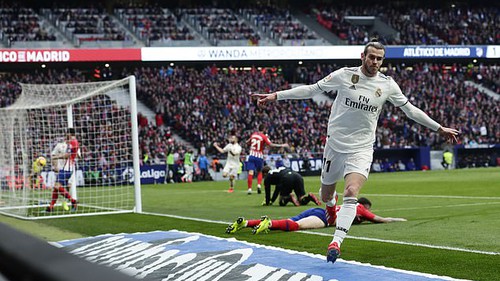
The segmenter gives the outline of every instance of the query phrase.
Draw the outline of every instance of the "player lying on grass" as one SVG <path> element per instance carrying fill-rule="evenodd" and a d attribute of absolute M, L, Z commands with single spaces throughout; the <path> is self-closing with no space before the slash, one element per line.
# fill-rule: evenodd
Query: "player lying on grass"
<path fill-rule="evenodd" d="M 312 201 L 317 205 L 321 205 L 320 201 L 312 192 L 306 193 L 304 186 L 304 181 L 302 176 L 298 173 L 288 168 L 280 167 L 276 169 L 272 169 L 268 166 L 264 166 L 262 170 L 262 174 L 264 178 L 265 194 L 265 199 L 262 203 L 262 205 L 273 205 L 279 194 L 279 205 L 284 206 L 291 202 L 296 206 L 305 205 Z M 275 189 L 271 197 L 271 185 L 275 185 Z"/>
<path fill-rule="evenodd" d="M 268 217 L 264 216 L 259 220 L 247 220 L 242 217 L 238 218 L 235 222 L 226 228 L 226 233 L 232 234 L 246 227 L 253 228 L 252 233 L 257 234 L 264 232 L 266 233 L 270 230 L 295 231 L 300 230 L 324 228 L 330 226 L 335 226 L 336 222 L 336 213 L 343 207 L 338 205 L 335 207 L 327 207 L 326 209 L 318 208 L 312 208 L 304 211 L 296 216 L 288 219 L 276 220 L 272 220 Z M 362 197 L 358 199 L 358 203 L 356 206 L 356 215 L 353 224 L 359 224 L 365 221 L 368 221 L 374 223 L 387 223 L 407 220 L 403 218 L 398 218 L 382 217 L 374 214 L 370 211 L 371 207 L 371 202 L 366 198 Z"/>

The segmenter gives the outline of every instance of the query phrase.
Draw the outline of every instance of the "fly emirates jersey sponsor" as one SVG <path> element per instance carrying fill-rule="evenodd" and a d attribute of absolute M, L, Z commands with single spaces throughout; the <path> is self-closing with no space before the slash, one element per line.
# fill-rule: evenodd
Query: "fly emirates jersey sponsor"
<path fill-rule="evenodd" d="M 307 86 L 308 87 L 306 96 L 299 97 L 295 94 L 290 95 L 286 94 L 278 95 L 278 99 L 295 99 L 312 97 L 313 95 L 331 91 L 337 92 L 337 96 L 332 106 L 328 123 L 327 138 L 327 145 L 336 151 L 343 153 L 351 153 L 360 151 L 373 149 L 373 144 L 375 141 L 375 132 L 379 115 L 385 102 L 389 101 L 397 107 L 403 106 L 408 100 L 394 80 L 390 77 L 378 72 L 376 76 L 372 77 L 365 76 L 361 71 L 361 67 L 354 67 L 352 68 L 342 68 L 333 72 L 315 84 Z"/>
<path fill-rule="evenodd" d="M 250 151 L 249 155 L 264 159 L 263 158 L 263 152 L 265 144 L 270 145 L 271 143 L 267 136 L 259 132 L 254 132 L 250 137 Z"/>
<path fill-rule="evenodd" d="M 332 107 L 328 123 L 328 129 L 327 133 L 329 146 L 339 152 L 356 152 L 373 148 L 377 123 L 382 107 L 387 100 L 398 107 L 404 105 L 408 100 L 402 93 L 399 87 L 392 78 L 380 73 L 373 77 L 365 76 L 361 71 L 361 67 L 356 68 L 343 68 L 332 73 L 328 76 L 321 80 L 316 84 L 320 89 L 327 92 L 332 91 L 337 91 L 337 97 Z"/>

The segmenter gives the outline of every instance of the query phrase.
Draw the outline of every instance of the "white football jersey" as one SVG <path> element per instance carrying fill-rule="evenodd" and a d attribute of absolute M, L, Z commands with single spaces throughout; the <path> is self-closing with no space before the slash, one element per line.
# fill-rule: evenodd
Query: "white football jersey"
<path fill-rule="evenodd" d="M 377 122 L 384 103 L 388 101 L 398 107 L 405 105 L 409 101 L 394 80 L 390 77 L 379 72 L 376 76 L 372 77 L 365 76 L 362 72 L 360 67 L 354 67 L 350 68 L 342 68 L 333 72 L 316 83 L 311 85 L 305 86 L 299 91 L 290 90 L 278 92 L 278 100 L 287 99 L 300 99 L 309 98 L 316 94 L 320 94 L 324 92 L 337 92 L 337 96 L 332 106 L 328 123 L 327 138 L 327 145 L 336 151 L 343 153 L 351 153 L 365 150 L 372 149 L 375 141 L 375 133 L 377 126 Z"/>
<path fill-rule="evenodd" d="M 228 143 L 223 149 L 224 152 L 227 152 L 227 160 L 226 165 L 231 165 L 239 167 L 240 160 L 239 162 L 239 160 L 242 149 L 240 145 L 237 142 L 236 144 Z"/>
<path fill-rule="evenodd" d="M 52 151 L 51 154 L 52 157 L 57 156 L 63 155 L 63 154 L 67 153 L 68 145 L 65 143 L 67 142 L 58 142 Z M 53 168 L 57 171 L 62 170 L 64 167 L 67 159 L 57 159 L 56 161 L 52 161 Z"/>

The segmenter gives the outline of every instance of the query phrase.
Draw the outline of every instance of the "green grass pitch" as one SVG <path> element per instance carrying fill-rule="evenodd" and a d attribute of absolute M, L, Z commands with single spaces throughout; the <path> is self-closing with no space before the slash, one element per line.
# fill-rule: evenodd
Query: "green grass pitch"
<path fill-rule="evenodd" d="M 480 168 L 459 170 L 371 174 L 360 195 L 368 198 L 373 202 L 372 211 L 381 216 L 401 217 L 408 218 L 407 222 L 384 224 L 366 224 L 353 226 L 342 247 L 342 258 L 377 265 L 474 280 L 500 280 L 498 272 L 500 261 L 500 168 Z M 32 221 L 23 221 L 0 215 L 0 221 L 49 241 L 55 241 L 111 233 L 128 233 L 175 229 L 225 237 L 234 237 L 239 240 L 320 254 L 324 254 L 334 228 L 314 230 L 309 233 L 290 233 L 275 231 L 260 235 L 252 235 L 250 229 L 245 229 L 233 235 L 224 234 L 226 225 L 220 222 L 231 222 L 239 216 L 258 219 L 263 214 L 275 219 L 290 217 L 314 205 L 297 207 L 261 206 L 263 194 L 246 195 L 246 180 L 238 180 L 234 194 L 227 193 L 228 182 L 206 182 L 142 186 L 143 212 L 164 214 L 169 216 L 138 214 L 106 215 Z M 318 192 L 320 177 L 306 177 L 305 182 L 307 191 Z M 342 191 L 344 183 L 340 183 L 337 188 Z"/>

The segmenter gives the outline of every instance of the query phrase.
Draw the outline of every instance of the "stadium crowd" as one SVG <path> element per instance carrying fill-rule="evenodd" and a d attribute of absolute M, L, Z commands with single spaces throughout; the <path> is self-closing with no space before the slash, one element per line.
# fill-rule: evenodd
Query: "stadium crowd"
<path fill-rule="evenodd" d="M 317 35 L 312 32 L 303 24 L 292 16 L 291 11 L 286 9 L 282 9 L 275 6 L 265 5 L 259 7 L 239 9 L 239 13 L 251 20 L 253 24 L 259 28 L 265 33 L 269 33 L 272 39 L 292 40 L 299 39 L 318 39 Z"/>
<path fill-rule="evenodd" d="M 268 92 L 289 88 L 291 82 L 310 84 L 320 79 L 338 67 L 330 65 L 303 66 L 296 69 L 293 78 L 288 79 L 275 68 L 254 68 L 245 71 L 234 67 L 222 68 L 213 65 L 200 69 L 185 66 L 165 67 L 138 67 L 129 72 L 125 69 L 121 75 L 134 74 L 137 78 L 138 97 L 151 107 L 157 114 L 154 125 L 144 117 L 139 117 L 141 158 L 144 162 L 153 163 L 164 160 L 171 149 L 181 153 L 188 148 L 174 141 L 172 134 L 178 134 L 198 149 L 203 146 L 207 155 L 216 155 L 212 146 L 213 142 L 223 143 L 231 133 L 236 133 L 242 142 L 262 123 L 269 127 L 268 135 L 274 142 L 291 144 L 287 152 L 302 155 L 321 153 L 326 131 L 324 122 L 329 116 L 329 102 L 316 103 L 311 100 L 283 102 L 276 104 L 277 108 L 272 110 L 269 106 L 259 108 L 249 94 L 256 92 Z M 385 72 L 397 81 L 411 102 L 439 121 L 444 120 L 461 131 L 460 143 L 470 145 L 500 143 L 500 104 L 491 97 L 464 83 L 481 73 L 493 73 L 495 66 L 484 66 L 472 68 L 460 65 L 448 65 L 433 63 L 417 63 L 410 66 L 402 64 L 388 66 Z M 426 146 L 441 149 L 445 142 L 439 135 L 415 124 L 391 104 L 387 104 L 381 113 L 375 143 L 375 148 L 400 148 Z M 0 106 L 5 107 L 12 103 L 21 91 L 18 82 L 29 83 L 69 83 L 86 81 L 86 74 L 74 69 L 66 69 L 61 71 L 51 70 L 32 73 L 4 73 L 0 83 Z M 335 93 L 324 93 L 334 98 Z"/>
<path fill-rule="evenodd" d="M 482 92 L 473 86 L 468 86 L 464 81 L 473 80 L 481 73 L 494 73 L 499 71 L 496 65 L 491 66 L 481 65 L 477 66 L 453 64 L 449 65 L 438 63 L 418 63 L 411 65 L 399 64 L 395 65 L 389 64 L 386 68 L 385 74 L 393 77 L 401 87 L 402 91 L 407 95 L 413 104 L 423 110 L 436 120 L 446 120 L 450 125 L 462 131 L 460 143 L 468 144 L 500 143 L 500 121 L 499 117 L 500 105 L 495 99 Z M 412 121 L 407 119 L 404 113 L 390 104 L 386 105 L 380 116 L 377 133 L 377 141 L 375 147 L 382 148 L 416 146 L 430 146 L 438 149 L 444 142 L 439 135 L 420 126 L 415 126 Z M 312 83 L 325 76 L 332 71 L 332 66 L 318 66 L 315 72 L 306 72 L 307 67 L 299 68 L 299 77 L 307 84 Z"/>
<path fill-rule="evenodd" d="M 124 5 L 118 2 L 114 11 L 108 12 L 99 5 L 77 8 L 43 8 L 39 12 L 48 18 L 60 31 L 69 33 L 83 40 L 114 40 L 121 41 L 130 39 L 125 29 L 113 19 L 114 15 L 121 20 L 124 26 L 130 26 L 132 30 L 138 34 L 141 40 L 183 40 L 192 41 L 194 37 L 193 29 L 201 27 L 202 35 L 214 42 L 218 40 L 245 40 L 256 46 L 260 40 L 277 40 L 278 44 L 282 44 L 284 40 L 299 40 L 318 39 L 318 35 L 313 32 L 293 15 L 293 7 L 282 8 L 276 5 L 262 5 L 257 8 L 251 3 L 236 5 L 232 9 L 216 5 L 193 8 L 164 8 L 158 3 L 147 7 L 139 4 Z M 346 1 L 330 5 L 312 4 L 305 12 L 316 18 L 318 22 L 348 44 L 366 44 L 371 36 L 379 36 L 385 44 L 396 45 L 447 45 L 500 44 L 500 32 L 499 7 L 494 5 L 485 6 L 456 4 L 457 5 L 431 5 L 402 2 L 381 2 L 376 5 L 354 5 Z M 10 36 L 12 40 L 55 40 L 54 34 L 50 34 L 40 26 L 37 11 L 31 8 L 17 5 L 11 6 L 1 3 L 0 11 L 3 37 Z M 378 18 L 395 32 L 389 32 L 376 29 L 373 24 L 360 23 L 348 18 L 354 16 L 372 16 Z"/>
<path fill-rule="evenodd" d="M 143 39 L 152 41 L 161 40 L 194 40 L 193 32 L 185 25 L 180 22 L 180 19 L 166 9 L 156 6 L 151 7 L 133 7 L 116 9 L 114 14 L 118 14 L 123 21 L 127 23 L 138 36 Z"/>
<path fill-rule="evenodd" d="M 98 8 L 60 8 L 56 9 L 46 9 L 44 10 L 50 19 L 54 21 L 55 25 L 65 32 L 77 37 L 80 41 L 99 40 L 105 40 L 122 41 L 127 38 L 126 32 L 112 19 L 112 17 L 103 10 Z"/>
<path fill-rule="evenodd" d="M 370 28 L 373 26 L 357 25 L 347 17 L 358 16 L 370 16 L 377 17 L 396 31 L 398 35 L 382 37 L 386 44 L 397 45 L 436 45 L 451 44 L 455 45 L 500 44 L 500 31 L 498 7 L 493 5 L 484 7 L 457 6 L 453 5 L 438 7 L 427 7 L 421 3 L 389 2 L 382 2 L 374 6 L 356 5 L 349 3 L 335 3 L 335 6 L 312 6 L 309 13 L 315 16 L 318 22 L 326 28 L 336 34 L 340 39 L 345 40 L 350 44 L 366 44 L 370 37 L 379 35 Z"/>
<path fill-rule="evenodd" d="M 256 38 L 261 38 L 258 34 L 250 25 L 240 18 L 229 9 L 213 8 L 194 8 L 190 9 L 181 9 L 178 13 L 184 14 L 192 22 L 194 26 L 200 26 L 202 32 L 207 32 L 209 36 L 209 39 L 224 40 L 250 40 Z"/>
<path fill-rule="evenodd" d="M 8 42 L 9 43 L 13 41 L 52 41 L 57 40 L 55 36 L 42 27 L 39 17 L 32 8 L 19 7 L 15 5 L 10 6 L 1 4 L 0 7 L 0 39 Z"/>

